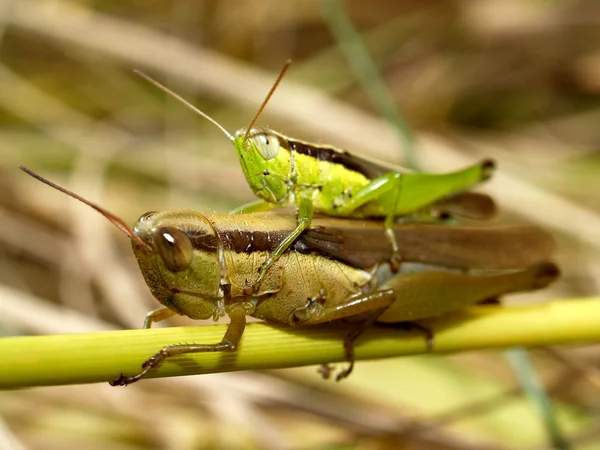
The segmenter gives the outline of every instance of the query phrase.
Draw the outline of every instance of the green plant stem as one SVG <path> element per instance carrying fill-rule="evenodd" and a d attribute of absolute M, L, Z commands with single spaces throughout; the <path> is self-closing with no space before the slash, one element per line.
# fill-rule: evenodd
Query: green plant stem
<path fill-rule="evenodd" d="M 0 365 L 0 388 L 103 382 L 114 379 L 122 372 L 129 374 L 136 374 L 145 360 L 165 345 L 180 343 L 215 343 L 220 341 L 226 329 L 225 325 L 184 327 L 28 337 L 13 337 L 0 339 L 2 358 Z M 532 347 L 600 341 L 600 298 L 560 301 L 532 306 L 507 307 L 497 306 L 482 306 L 467 308 L 458 313 L 419 323 L 435 332 L 433 353 L 443 353 L 517 346 Z M 248 324 L 237 352 L 224 354 L 212 353 L 183 355 L 166 361 L 161 367 L 151 373 L 150 377 L 161 377 L 231 371 L 279 368 L 344 361 L 342 341 L 348 330 L 348 326 L 276 327 L 259 323 Z M 356 359 L 371 359 L 425 353 L 426 347 L 422 332 L 403 330 L 391 327 L 374 327 L 361 336 L 356 345 Z"/>
<path fill-rule="evenodd" d="M 354 26 L 344 3 L 337 0 L 321 0 L 320 4 L 325 17 L 348 62 L 363 86 L 380 115 L 393 126 L 404 148 L 405 166 L 414 169 L 418 169 L 417 155 L 414 149 L 413 134 L 403 115 L 396 106 L 393 94 L 381 76 L 380 72 L 362 38 Z"/>
<path fill-rule="evenodd" d="M 551 400 L 545 389 L 543 384 L 534 368 L 531 360 L 527 351 L 519 347 L 507 350 L 506 356 L 513 368 L 524 391 L 533 407 L 536 408 L 545 428 L 549 438 L 549 443 L 553 449 L 560 450 L 566 450 L 570 448 L 569 444 L 565 438 L 561 429 Z"/>

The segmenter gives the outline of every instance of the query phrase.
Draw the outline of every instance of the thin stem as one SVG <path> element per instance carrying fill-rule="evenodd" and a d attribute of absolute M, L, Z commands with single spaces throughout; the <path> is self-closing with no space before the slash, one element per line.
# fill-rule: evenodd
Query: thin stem
<path fill-rule="evenodd" d="M 542 421 L 550 442 L 553 448 L 559 450 L 568 450 L 570 447 L 561 430 L 550 398 L 547 393 L 535 369 L 527 351 L 522 348 L 513 348 L 506 351 L 506 356 L 519 380 L 520 383 L 530 403 L 537 411 Z"/>
<path fill-rule="evenodd" d="M 413 134 L 407 122 L 396 105 L 391 91 L 383 79 L 362 38 L 354 26 L 343 3 L 338 0 L 321 0 L 321 5 L 324 15 L 346 58 L 380 115 L 394 127 L 404 148 L 405 166 L 417 170 L 419 165 L 413 142 Z"/>
<path fill-rule="evenodd" d="M 13 337 L 0 339 L 2 362 L 0 366 L 0 388 L 102 382 L 114 379 L 122 373 L 136 374 L 145 360 L 165 345 L 183 343 L 215 343 L 221 341 L 226 329 L 224 325 L 184 327 L 29 337 Z M 520 346 L 528 347 L 571 344 L 586 342 L 600 342 L 600 298 L 569 300 L 521 307 L 482 306 L 469 308 L 454 314 L 420 323 L 435 333 L 432 354 Z M 168 360 L 150 376 L 155 377 L 313 365 L 344 360 L 343 338 L 349 330 L 344 327 L 330 326 L 287 328 L 256 323 L 248 325 L 237 352 L 184 355 Z M 356 360 L 381 358 L 422 353 L 426 352 L 426 343 L 421 333 L 386 327 L 373 327 L 356 341 Z M 354 370 L 360 371 L 360 363 Z"/>

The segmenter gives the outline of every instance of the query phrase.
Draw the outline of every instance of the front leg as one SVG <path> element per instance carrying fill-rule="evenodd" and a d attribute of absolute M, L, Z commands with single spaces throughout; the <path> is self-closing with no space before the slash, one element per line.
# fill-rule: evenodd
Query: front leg
<path fill-rule="evenodd" d="M 145 376 L 149 371 L 158 367 L 168 358 L 179 355 L 186 354 L 204 352 L 213 352 L 236 351 L 244 331 L 246 322 L 246 312 L 242 306 L 233 308 L 229 313 L 230 323 L 222 341 L 215 344 L 183 344 L 166 346 L 160 350 L 142 364 L 142 369 L 138 374 L 131 376 L 127 376 L 122 374 L 116 379 L 110 382 L 110 386 L 124 386 L 138 381 Z"/>
<path fill-rule="evenodd" d="M 251 285 L 247 293 L 249 295 L 256 294 L 266 273 L 281 256 L 311 223 L 313 214 L 313 207 L 311 198 L 307 195 L 300 195 L 297 200 L 298 209 L 297 218 L 297 226 L 290 234 L 285 237 L 274 251 L 272 251 L 268 258 L 261 266 L 258 271 L 258 275 Z"/>
<path fill-rule="evenodd" d="M 145 329 L 151 328 L 152 324 L 166 319 L 173 316 L 177 314 L 177 313 L 165 306 L 163 306 L 150 311 L 146 315 L 143 327 Z"/>

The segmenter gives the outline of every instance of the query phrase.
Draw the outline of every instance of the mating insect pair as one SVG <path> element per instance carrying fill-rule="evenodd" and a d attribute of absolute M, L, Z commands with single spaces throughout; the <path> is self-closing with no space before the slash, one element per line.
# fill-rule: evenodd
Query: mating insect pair
<path fill-rule="evenodd" d="M 558 276 L 558 269 L 549 261 L 553 248 L 553 237 L 536 227 L 475 228 L 416 223 L 393 224 L 394 231 L 405 258 L 397 274 L 390 269 L 389 261 L 393 253 L 379 222 L 317 216 L 313 223 L 267 272 L 258 292 L 250 296 L 246 294 L 247 281 L 296 226 L 296 215 L 289 209 L 238 215 L 200 213 L 189 210 L 171 210 L 143 215 L 133 228 L 102 208 L 24 168 L 26 172 L 47 184 L 82 201 L 101 213 L 129 237 L 141 271 L 153 295 L 164 306 L 148 313 L 144 326 L 148 328 L 155 322 L 179 313 L 194 319 L 218 318 L 228 314 L 230 322 L 222 341 L 210 344 L 185 344 L 164 347 L 146 361 L 138 374 L 119 377 L 110 384 L 125 385 L 137 381 L 170 357 L 197 352 L 235 351 L 243 335 L 247 316 L 253 316 L 269 322 L 295 326 L 318 324 L 343 319 L 357 323 L 345 342 L 347 360 L 353 364 L 353 343 L 363 330 L 375 322 L 390 323 L 412 321 L 436 316 L 472 304 L 509 293 L 543 288 Z M 337 379 L 347 376 L 353 368 L 351 364 Z"/>
<path fill-rule="evenodd" d="M 122 375 L 111 384 L 124 385 L 137 381 L 170 357 L 187 353 L 235 350 L 240 342 L 248 315 L 287 325 L 310 325 L 344 319 L 358 323 L 345 342 L 347 360 L 353 363 L 353 343 L 363 330 L 375 322 L 405 322 L 434 316 L 507 293 L 542 288 L 558 276 L 558 269 L 549 261 L 553 246 L 551 237 L 540 229 L 530 227 L 477 229 L 417 223 L 430 214 L 456 214 L 485 219 L 493 214 L 494 202 L 485 195 L 463 192 L 488 178 L 494 166 L 489 160 L 461 171 L 440 175 L 403 172 L 330 147 L 302 142 L 253 125 L 286 70 L 287 64 L 250 126 L 231 135 L 215 121 L 157 83 L 152 81 L 216 124 L 235 145 L 247 180 L 260 201 L 236 212 L 260 211 L 287 204 L 297 205 L 297 213 L 279 210 L 250 214 L 220 215 L 181 210 L 144 214 L 131 230 L 123 221 L 94 204 L 24 168 L 27 173 L 97 209 L 131 238 L 136 259 L 154 297 L 164 306 L 148 314 L 144 327 L 177 313 L 200 320 L 227 314 L 231 320 L 222 342 L 211 344 L 189 344 L 164 347 L 143 364 L 141 372 L 132 376 Z M 385 222 L 344 219 L 379 217 Z M 403 223 L 395 223 L 398 215 L 407 218 Z M 313 212 L 329 215 L 313 219 Z M 350 374 L 352 365 L 337 378 Z"/>
<path fill-rule="evenodd" d="M 252 128 L 290 65 L 289 60 L 282 70 L 263 103 L 247 127 L 239 130 L 233 135 L 213 119 L 161 84 L 141 72 L 136 72 L 157 87 L 180 101 L 219 128 L 234 145 L 239 158 L 242 170 L 251 189 L 260 200 L 236 209 L 233 213 L 242 213 L 263 211 L 278 206 L 295 205 L 297 209 L 297 225 L 274 250 L 258 270 L 257 276 L 251 278 L 250 292 L 258 292 L 260 284 L 268 270 L 310 224 L 314 212 L 341 217 L 366 218 L 385 218 L 385 230 L 394 252 L 393 261 L 400 262 L 402 257 L 393 229 L 393 223 L 398 216 L 414 216 L 437 202 L 445 202 L 446 212 L 452 212 L 476 218 L 487 218 L 495 212 L 493 202 L 487 196 L 463 192 L 487 180 L 495 168 L 493 161 L 485 160 L 471 167 L 451 173 L 438 174 L 418 173 L 368 160 L 331 146 L 306 142 L 288 137 L 267 128 Z"/>

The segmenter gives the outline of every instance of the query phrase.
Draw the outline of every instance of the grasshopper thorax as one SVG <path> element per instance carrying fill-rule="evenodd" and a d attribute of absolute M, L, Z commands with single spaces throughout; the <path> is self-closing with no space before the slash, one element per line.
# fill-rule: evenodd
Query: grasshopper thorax
<path fill-rule="evenodd" d="M 222 315 L 220 248 L 215 230 L 202 213 L 187 210 L 172 210 L 160 212 L 145 213 L 134 226 L 133 232 L 152 249 L 148 253 L 138 242 L 132 241 L 133 250 L 146 282 L 157 300 L 176 312 L 194 319 L 205 319 Z"/>
<path fill-rule="evenodd" d="M 237 151 L 244 174 L 255 195 L 270 203 L 284 203 L 288 198 L 294 168 L 294 162 L 289 150 L 285 137 L 267 128 L 253 128 L 249 130 L 241 129 L 236 132 L 233 141 Z"/>

